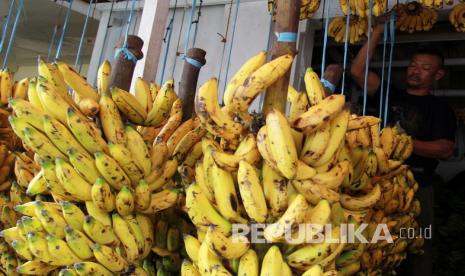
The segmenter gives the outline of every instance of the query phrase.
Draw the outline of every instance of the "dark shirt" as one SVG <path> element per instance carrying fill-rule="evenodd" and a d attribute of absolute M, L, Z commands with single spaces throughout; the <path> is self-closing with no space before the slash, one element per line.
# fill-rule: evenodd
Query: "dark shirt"
<path fill-rule="evenodd" d="M 423 141 L 432 141 L 440 139 L 455 140 L 456 120 L 455 115 L 451 107 L 446 102 L 441 99 L 431 95 L 425 96 L 417 96 L 409 94 L 404 90 L 392 89 L 390 94 L 388 118 L 388 124 L 393 125 L 397 123 L 410 135 L 415 139 Z M 438 159 L 426 158 L 413 154 L 407 161 L 414 171 L 420 169 L 420 171 L 424 171 L 424 175 L 432 175 L 438 164 Z M 376 97 L 372 97 L 370 101 L 370 107 L 379 106 L 379 92 Z M 375 115 L 378 116 L 378 108 L 374 109 L 372 107 L 371 111 L 376 111 Z"/>

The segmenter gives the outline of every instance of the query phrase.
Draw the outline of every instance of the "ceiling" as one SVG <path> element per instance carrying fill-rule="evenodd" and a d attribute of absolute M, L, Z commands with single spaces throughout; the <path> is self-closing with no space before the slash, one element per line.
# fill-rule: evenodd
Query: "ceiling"
<path fill-rule="evenodd" d="M 19 66 L 35 65 L 37 56 L 47 57 L 48 51 L 52 38 L 55 25 L 61 26 L 59 27 L 51 57 L 55 55 L 56 50 L 61 31 L 67 9 L 67 1 L 58 0 L 54 2 L 50 0 L 24 0 L 24 8 L 17 29 L 12 50 L 8 59 L 8 66 L 14 71 Z M 74 64 L 79 43 L 86 16 L 71 10 L 68 27 L 65 34 L 60 59 L 70 63 Z M 94 41 L 98 27 L 98 20 L 89 17 L 87 30 L 83 46 L 81 59 L 84 64 L 89 62 L 92 51 Z M 11 0 L 2 0 L 0 3 L 0 23 L 2 27 L 7 15 Z M 13 16 L 10 20 L 10 34 L 16 12 L 15 6 Z M 87 4 L 80 0 L 75 0 L 73 5 L 80 4 Z M 1 56 L 3 57 L 6 48 L 5 45 Z M 15 1 L 16 6 L 19 1 Z"/>

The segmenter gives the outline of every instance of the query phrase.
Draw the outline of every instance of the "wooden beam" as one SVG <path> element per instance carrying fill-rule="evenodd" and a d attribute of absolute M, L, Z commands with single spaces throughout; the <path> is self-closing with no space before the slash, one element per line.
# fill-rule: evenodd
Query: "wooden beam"
<path fill-rule="evenodd" d="M 169 1 L 163 0 L 145 0 L 144 9 L 143 9 L 139 27 L 138 35 L 144 42 L 142 50 L 144 54 L 144 58 L 140 60 L 137 64 L 133 75 L 137 77 L 142 77 L 147 81 L 155 81 L 163 40 L 164 33 L 167 21 L 169 9 Z M 133 86 L 135 79 L 137 78 L 133 78 Z"/>

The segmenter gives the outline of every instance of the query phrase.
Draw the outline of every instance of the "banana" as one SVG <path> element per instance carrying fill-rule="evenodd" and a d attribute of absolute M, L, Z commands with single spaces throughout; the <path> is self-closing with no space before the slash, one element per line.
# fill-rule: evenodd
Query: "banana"
<path fill-rule="evenodd" d="M 6 242 L 10 244 L 15 240 L 21 240 L 21 236 L 20 236 L 18 228 L 15 226 L 16 227 L 12 227 L 5 229 L 3 229 L 0 233 L 0 237 L 2 237 Z"/>
<path fill-rule="evenodd" d="M 58 267 L 56 266 L 50 265 L 46 263 L 39 260 L 30 260 L 20 265 L 16 268 L 16 272 L 27 275 L 45 275 L 54 270 Z"/>
<path fill-rule="evenodd" d="M 82 152 L 77 151 L 73 148 L 67 149 L 67 154 L 70 162 L 79 175 L 83 177 L 88 183 L 94 183 L 100 176 L 100 174 L 96 167 L 94 158 Z"/>
<path fill-rule="evenodd" d="M 115 160 L 106 154 L 102 152 L 97 152 L 94 154 L 95 158 L 95 164 L 98 170 L 103 177 L 114 189 L 119 190 L 124 186 L 131 186 L 131 180 Z"/>
<path fill-rule="evenodd" d="M 168 148 L 168 152 L 171 156 L 172 155 L 177 145 L 184 136 L 192 130 L 199 126 L 199 121 L 196 119 L 189 119 L 180 125 L 173 133 L 169 138 L 166 143 L 166 144 Z"/>
<path fill-rule="evenodd" d="M 170 112 L 169 117 L 165 124 L 162 126 L 160 131 L 154 140 L 154 143 L 158 144 L 159 143 L 164 142 L 166 143 L 170 137 L 174 133 L 181 123 L 182 119 L 182 103 L 181 99 L 177 99 L 173 104 Z"/>
<path fill-rule="evenodd" d="M 325 122 L 323 126 L 320 127 L 317 131 L 306 136 L 304 144 L 300 155 L 300 159 L 306 163 L 310 165 L 314 164 L 320 159 L 328 145 L 330 137 L 330 123 Z"/>
<path fill-rule="evenodd" d="M 90 86 L 83 77 L 70 66 L 65 63 L 57 62 L 58 68 L 62 74 L 67 85 L 70 86 L 79 97 L 80 99 L 89 98 L 93 99 L 93 100 L 98 102 L 99 98 L 99 94 L 95 90 L 95 89 Z"/>
<path fill-rule="evenodd" d="M 77 272 L 73 269 L 75 268 L 64 268 L 60 270 L 58 276 L 78 276 Z"/>
<path fill-rule="evenodd" d="M 16 116 L 23 118 L 31 125 L 35 128 L 43 132 L 44 132 L 44 128 L 43 123 L 41 119 L 44 114 L 44 112 L 27 101 L 22 99 L 15 99 L 11 98 L 9 101 L 9 104 L 12 108 Z"/>
<path fill-rule="evenodd" d="M 250 76 L 252 74 L 259 68 L 265 64 L 266 60 L 266 51 L 261 51 L 256 55 L 252 57 L 245 63 L 241 67 L 234 75 L 230 80 L 227 85 L 223 97 L 223 101 L 225 105 L 229 105 L 231 102 L 238 87 L 240 87 Z"/>
<path fill-rule="evenodd" d="M 194 263 L 197 263 L 198 261 L 198 255 L 200 248 L 201 245 L 198 239 L 190 235 L 187 234 L 183 237 L 185 249 L 188 256 Z"/>
<path fill-rule="evenodd" d="M 227 237 L 221 233 L 222 232 L 213 228 L 215 227 L 210 227 L 208 230 L 204 241 L 208 246 L 212 253 L 217 254 L 222 257 L 230 260 L 233 259 L 240 258 L 249 248 L 250 244 L 247 237 L 240 235 L 236 237 L 236 236 Z"/>
<path fill-rule="evenodd" d="M 91 200 L 91 185 L 85 179 L 80 176 L 72 166 L 63 159 L 57 158 L 55 161 L 55 165 L 56 175 L 58 179 L 62 184 L 65 191 L 72 195 L 74 197 L 82 201 L 87 201 Z"/>
<path fill-rule="evenodd" d="M 41 103 L 44 109 L 50 115 L 54 118 L 60 121 L 61 123 L 66 124 L 67 122 L 66 116 L 68 108 L 74 108 L 72 104 L 68 103 L 65 99 L 66 99 L 67 95 L 62 96 L 52 85 L 43 78 L 39 77 L 37 85 L 37 92 Z"/>
<path fill-rule="evenodd" d="M 289 85 L 288 90 L 287 101 L 290 102 L 289 114 L 288 116 L 289 120 L 292 120 L 308 110 L 309 104 L 307 96 L 305 93 L 298 92 L 293 86 Z"/>
<path fill-rule="evenodd" d="M 63 217 L 61 213 L 52 208 L 49 208 L 40 201 L 35 201 L 35 215 L 39 220 L 46 231 L 51 235 L 53 235 L 59 238 L 64 238 L 65 235 L 64 230 L 65 225 L 66 227 L 66 222 Z"/>
<path fill-rule="evenodd" d="M 109 92 L 109 86 L 111 71 L 112 70 L 110 62 L 108 60 L 104 60 L 100 66 L 97 73 L 97 91 L 100 96 L 101 96 L 106 93 Z"/>
<path fill-rule="evenodd" d="M 236 274 L 239 276 L 258 276 L 259 272 L 259 266 L 260 266 L 258 257 L 256 252 L 252 249 L 248 249 L 241 257 L 239 261 L 238 273 Z"/>
<path fill-rule="evenodd" d="M 381 193 L 381 189 L 379 185 L 376 185 L 371 191 L 363 196 L 357 197 L 353 197 L 349 195 L 345 194 L 341 194 L 341 204 L 344 208 L 357 211 L 357 210 L 361 210 L 369 208 L 375 204 L 380 199 Z"/>
<path fill-rule="evenodd" d="M 148 176 L 151 171 L 152 165 L 150 157 L 150 153 L 148 148 L 140 134 L 131 126 L 125 126 L 125 133 L 127 137 L 128 144 L 128 148 L 139 167 L 143 172 L 144 176 Z"/>
<path fill-rule="evenodd" d="M 317 264 L 324 259 L 330 254 L 331 250 L 331 243 L 327 242 L 323 242 L 319 243 L 306 245 L 300 248 L 287 256 L 287 260 L 290 266 L 302 270 L 306 270 Z M 334 233 L 334 229 L 339 230 L 339 227 L 335 227 L 333 230 Z M 334 236 L 331 237 L 335 238 Z"/>
<path fill-rule="evenodd" d="M 314 204 L 318 203 L 321 199 L 325 199 L 332 202 L 336 202 L 340 200 L 339 194 L 332 189 L 324 185 L 315 184 L 310 178 L 306 180 L 296 180 L 292 181 L 293 187 L 307 199 L 310 203 Z"/>
<path fill-rule="evenodd" d="M 134 197 L 131 191 L 128 187 L 124 186 L 123 186 L 116 196 L 115 201 L 115 203 L 116 209 L 121 216 L 126 216 L 132 213 L 132 212 L 134 208 Z"/>
<path fill-rule="evenodd" d="M 39 194 L 45 193 L 47 191 L 47 187 L 46 182 L 43 175 L 44 175 L 43 171 L 42 170 L 37 174 L 35 175 L 33 179 L 29 182 L 26 192 L 27 195 L 32 196 Z"/>
<path fill-rule="evenodd" d="M 83 230 L 82 226 L 84 222 L 85 215 L 84 214 L 79 207 L 72 203 L 65 201 L 60 202 L 60 203 L 64 220 L 66 221 L 66 223 L 75 229 L 82 231 Z"/>
<path fill-rule="evenodd" d="M 119 241 L 115 233 L 116 229 L 110 225 L 106 225 L 101 222 L 92 216 L 88 214 L 85 218 L 83 226 L 84 231 L 90 239 L 91 238 L 94 242 L 104 244 L 115 244 Z M 78 232 L 76 229 L 74 231 Z"/>
<path fill-rule="evenodd" d="M 88 117 L 94 117 L 99 113 L 100 109 L 99 103 L 90 98 L 85 98 L 81 100 L 80 99 L 78 105 L 79 109 L 82 113 L 84 115 Z"/>
<path fill-rule="evenodd" d="M 349 171 L 350 162 L 348 161 L 344 161 L 340 162 L 326 173 L 319 173 L 314 176 L 310 178 L 313 183 L 319 185 L 324 185 L 325 187 L 337 190 L 338 188 L 343 182 Z"/>
<path fill-rule="evenodd" d="M 72 265 L 77 262 L 81 261 L 73 252 L 70 248 L 66 242 L 54 236 L 49 235 L 48 237 L 47 235 L 47 242 L 48 250 L 50 254 L 53 259 L 59 261 L 60 264 L 65 266 L 70 265 Z"/>
<path fill-rule="evenodd" d="M 240 161 L 238 170 L 237 175 L 237 179 L 241 197 L 247 214 L 253 220 L 260 223 L 264 222 L 267 216 L 268 212 L 265 198 L 258 174 L 257 173 L 255 167 L 254 167 L 245 161 Z"/>
<path fill-rule="evenodd" d="M 114 144 L 110 143 L 108 146 L 111 155 L 117 162 L 123 170 L 131 180 L 132 185 L 135 186 L 138 182 L 144 176 L 143 172 L 139 168 L 138 164 L 132 156 L 130 150 L 123 145 L 119 144 Z"/>
<path fill-rule="evenodd" d="M 109 184 L 102 178 L 97 178 L 96 182 L 92 185 L 91 192 L 92 201 L 97 208 L 104 212 L 110 212 L 115 209 L 115 197 L 113 193 Z"/>
<path fill-rule="evenodd" d="M 87 211 L 88 215 L 92 216 L 94 218 L 106 226 L 110 226 L 111 224 L 111 219 L 108 213 L 101 210 L 92 202 L 94 201 L 86 201 L 85 204 Z"/>
<path fill-rule="evenodd" d="M 39 98 L 37 88 L 37 78 L 33 77 L 35 78 L 30 78 L 29 81 L 27 93 L 27 98 L 31 105 L 32 105 L 37 109 L 41 111 L 45 110 L 44 109 Z"/>
<path fill-rule="evenodd" d="M 140 254 L 142 255 L 146 249 L 145 244 L 145 236 L 143 232 L 143 230 L 138 221 L 135 215 L 128 215 L 123 217 L 124 220 L 127 224 L 131 233 L 135 238 L 137 245 L 139 253 Z M 170 241 L 167 237 L 168 243 L 170 242 Z"/>
<path fill-rule="evenodd" d="M 136 238 L 134 236 L 131 232 L 129 226 L 126 221 L 121 218 L 121 216 L 116 213 L 112 213 L 113 228 L 115 233 L 121 242 L 125 250 L 127 261 L 131 263 L 138 259 L 139 255 L 139 250 L 137 244 Z"/>
<path fill-rule="evenodd" d="M 16 98 L 21 99 L 25 99 L 27 98 L 27 94 L 29 82 L 29 80 L 28 78 L 24 78 L 19 81 L 19 82 L 15 84 L 13 93 L 13 97 Z"/>
<path fill-rule="evenodd" d="M 162 89 L 157 89 L 156 97 L 152 96 L 154 100 L 152 109 L 149 112 L 145 124 L 150 126 L 159 127 L 168 117 L 171 109 L 174 102 L 177 98 L 176 94 L 174 91 L 174 80 L 171 79 L 165 82 L 161 88 Z"/>
<path fill-rule="evenodd" d="M 361 257 L 365 249 L 366 245 L 362 243 L 361 243 L 356 247 L 358 248 L 350 250 L 344 252 L 336 258 L 336 265 L 339 267 L 344 267 L 349 265 L 359 260 Z"/>
<path fill-rule="evenodd" d="M 53 265 L 62 265 L 61 260 L 59 259 L 54 259 L 51 255 L 48 249 L 48 244 L 46 239 L 35 232 L 32 231 L 27 234 L 27 243 L 30 250 L 33 255 L 38 259 L 48 264 Z"/>
<path fill-rule="evenodd" d="M 93 253 L 97 261 L 110 271 L 115 272 L 119 272 L 128 268 L 128 264 L 124 258 L 116 252 L 113 248 L 103 245 L 97 243 L 92 246 Z"/>
<path fill-rule="evenodd" d="M 26 127 L 23 129 L 24 141 L 28 146 L 43 159 L 66 158 L 52 143 L 47 137 L 39 131 L 34 128 L 30 127 Z"/>
<path fill-rule="evenodd" d="M 280 276 L 282 271 L 283 263 L 284 262 L 283 257 L 279 249 L 280 248 L 275 245 L 270 247 L 266 253 L 263 258 L 260 274 L 260 276 Z"/>
<path fill-rule="evenodd" d="M 86 119 L 75 110 L 69 107 L 66 114 L 67 122 L 66 122 L 69 128 L 75 137 L 88 152 L 92 154 L 99 151 L 108 152 L 108 147 L 104 139 L 95 131 L 95 127 L 92 122 Z"/>
<path fill-rule="evenodd" d="M 235 113 L 239 113 L 247 111 L 251 103 L 260 92 L 265 90 L 272 84 L 283 76 L 289 69 L 293 61 L 293 57 L 290 55 L 283 55 L 261 66 L 252 73 L 236 90 L 230 104 L 227 106 L 231 106 L 231 110 Z"/>
<path fill-rule="evenodd" d="M 350 131 L 373 126 L 379 124 L 381 120 L 379 118 L 372 116 L 358 116 L 350 119 L 348 123 L 347 130 L 348 131 Z"/>
<path fill-rule="evenodd" d="M 76 271 L 78 275 L 85 276 L 89 275 L 102 276 L 109 276 L 114 275 L 114 274 L 105 268 L 105 267 L 98 263 L 92 262 L 79 262 L 74 264 L 74 268 Z"/>
<path fill-rule="evenodd" d="M 101 93 L 99 103 L 100 109 L 99 116 L 102 127 L 103 132 L 105 135 L 107 141 L 112 143 L 125 145 L 127 142 L 127 138 L 124 131 L 124 127 L 122 119 L 117 107 L 115 103 L 111 97 L 108 93 Z"/>
<path fill-rule="evenodd" d="M 26 143 L 25 141 L 26 139 L 23 130 L 26 128 L 34 128 L 27 120 L 21 117 L 18 117 L 11 115 L 9 116 L 8 117 L 8 121 L 10 125 L 11 128 L 18 137 L 20 137 L 23 142 L 23 146 L 26 146 L 30 148 Z"/>
<path fill-rule="evenodd" d="M 94 257 L 92 250 L 91 251 L 92 242 L 85 234 L 78 230 L 72 228 L 71 226 L 67 225 L 64 230 L 65 230 L 65 239 L 68 245 L 77 257 L 84 260 Z"/>
<path fill-rule="evenodd" d="M 201 275 L 197 268 L 193 263 L 186 259 L 184 260 L 183 261 L 181 267 L 181 276 L 199 276 Z"/>
<path fill-rule="evenodd" d="M 33 258 L 33 256 L 27 244 L 24 240 L 13 240 L 11 244 L 11 246 L 20 257 L 26 260 L 31 261 Z"/>
<path fill-rule="evenodd" d="M 175 159 L 180 163 L 183 161 L 186 162 L 190 154 L 194 150 L 194 146 L 200 142 L 202 138 L 206 133 L 206 130 L 202 126 L 198 126 L 185 134 L 177 143 L 171 155 Z M 201 149 L 200 145 L 196 146 Z M 194 157 L 198 155 L 195 155 L 191 157 Z M 186 164 L 189 165 L 191 164 Z"/>
<path fill-rule="evenodd" d="M 12 75 L 9 70 L 9 69 L 5 68 L 7 69 L 0 70 L 0 78 L 1 82 L 0 83 L 0 104 L 3 105 L 7 105 L 8 103 L 8 99 L 12 96 L 13 86 L 13 82 Z"/>
<path fill-rule="evenodd" d="M 311 107 L 312 106 L 319 104 L 325 97 L 325 93 L 324 88 L 320 80 L 320 79 L 316 73 L 312 68 L 307 68 L 306 73 L 305 71 L 304 79 L 306 90 L 307 96 Z"/>
<path fill-rule="evenodd" d="M 75 150 L 85 155 L 89 156 L 87 152 L 81 144 L 75 139 L 73 135 L 68 129 L 68 128 L 57 120 L 47 115 L 43 115 L 42 120 L 45 133 L 52 142 L 62 153 L 66 153 L 70 149 Z"/>
<path fill-rule="evenodd" d="M 152 192 L 153 191 L 157 190 L 162 187 L 167 183 L 168 183 L 175 173 L 178 166 L 178 164 L 176 160 L 167 160 L 165 164 L 160 173 L 157 175 L 156 180 L 152 180 L 150 176 L 145 179 L 149 182 L 149 188 Z"/>
<path fill-rule="evenodd" d="M 288 207 L 287 196 L 287 182 L 285 178 L 272 168 L 264 161 L 262 168 L 263 191 L 272 215 L 276 217 L 280 216 Z"/>
<path fill-rule="evenodd" d="M 179 198 L 179 190 L 165 189 L 157 193 L 151 195 L 151 199 L 149 207 L 147 209 L 139 211 L 140 212 L 144 214 L 154 214 L 160 211 L 164 210 L 173 206 L 176 204 Z"/>
<path fill-rule="evenodd" d="M 135 209 L 137 210 L 143 210 L 147 209 L 150 205 L 151 196 L 150 195 L 150 190 L 149 186 L 145 180 L 141 179 L 137 185 L 135 189 L 135 194 L 134 192 L 135 198 L 134 197 Z"/>
<path fill-rule="evenodd" d="M 147 257 L 150 253 L 154 242 L 154 229 L 153 224 L 150 217 L 140 214 L 141 213 L 136 213 L 135 217 L 144 237 L 144 249 L 142 255 L 143 258 Z"/>
<path fill-rule="evenodd" d="M 322 276 L 324 275 L 322 267 L 319 265 L 314 265 L 312 266 L 301 275 L 303 276 Z"/>
<path fill-rule="evenodd" d="M 201 188 L 196 184 L 191 184 L 186 190 L 186 204 L 187 212 L 191 220 L 197 227 L 205 229 L 211 225 L 215 225 L 222 233 L 226 235 L 230 233 L 232 227 L 230 222 L 220 215 L 207 198 Z"/>
<path fill-rule="evenodd" d="M 271 144 L 271 152 L 272 156 L 276 161 L 277 166 L 280 172 L 288 179 L 294 179 L 297 172 L 297 159 L 298 159 L 296 147 L 292 135 L 290 126 L 284 115 L 277 110 L 273 109 L 266 117 L 266 121 L 267 133 L 274 133 L 268 136 Z"/>
<path fill-rule="evenodd" d="M 111 96 L 116 105 L 122 114 L 123 114 L 132 122 L 139 125 L 143 125 L 147 117 L 147 112 L 145 108 L 138 102 L 134 95 L 122 89 L 115 87 L 111 88 Z"/>
<path fill-rule="evenodd" d="M 150 112 L 152 108 L 153 102 L 152 95 L 151 95 L 149 83 L 144 80 L 140 77 L 138 77 L 135 82 L 135 93 L 134 93 L 137 100 L 147 112 Z"/>

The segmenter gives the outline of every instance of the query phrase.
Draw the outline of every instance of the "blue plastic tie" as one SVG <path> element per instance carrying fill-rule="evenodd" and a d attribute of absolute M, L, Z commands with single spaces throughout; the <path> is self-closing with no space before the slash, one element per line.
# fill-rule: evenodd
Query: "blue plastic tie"
<path fill-rule="evenodd" d="M 390 22 L 390 44 L 391 42 L 390 49 L 390 53 L 388 67 L 388 77 L 386 91 L 386 98 L 384 110 L 384 116 L 383 127 L 387 127 L 388 117 L 389 98 L 390 92 L 390 87 L 391 79 L 392 65 L 393 53 L 395 41 L 395 14 L 396 13 L 392 12 Z"/>
<path fill-rule="evenodd" d="M 297 33 L 291 32 L 282 32 L 280 33 L 276 33 L 278 43 L 279 42 L 283 42 L 292 43 L 297 41 Z"/>
<path fill-rule="evenodd" d="M 7 35 L 7 32 L 11 15 L 13 11 L 13 8 L 15 0 L 10 0 L 10 4 L 7 16 L 3 26 L 2 35 L 2 37 L 0 43 L 0 53 L 2 52 L 4 43 L 6 39 Z"/>
<path fill-rule="evenodd" d="M 127 44 L 130 28 L 131 22 L 132 24 L 133 12 L 134 14 L 136 0 L 132 0 L 131 10 L 130 11 L 127 23 L 127 25 L 123 47 L 117 50 L 115 54 L 115 58 L 121 53 L 123 54 L 125 58 L 133 62 L 134 64 L 137 63 L 137 57 L 128 49 Z"/>
<path fill-rule="evenodd" d="M 58 60 L 60 56 L 64 40 L 65 34 L 67 30 L 68 25 L 71 12 L 72 4 L 73 4 L 73 0 L 69 0 L 69 4 L 65 19 L 65 20 L 62 31 L 57 50 L 55 57 L 55 60 Z"/>
<path fill-rule="evenodd" d="M 324 32 L 323 49 L 322 56 L 321 75 L 322 77 L 324 74 L 324 73 L 326 65 L 326 56 L 327 46 L 328 36 L 329 16 L 330 6 L 331 0 L 326 0 L 328 1 L 324 1 L 324 5 L 323 9 L 326 10 L 325 15 L 326 13 L 325 21 Z"/>
<path fill-rule="evenodd" d="M 334 93 L 336 89 L 336 86 L 327 80 L 322 77 L 320 81 L 321 81 L 322 85 L 330 90 Z"/>
<path fill-rule="evenodd" d="M 367 40 L 368 38 L 367 47 L 367 51 L 365 65 L 365 74 L 363 100 L 363 115 L 364 117 L 366 113 L 367 97 L 368 78 L 369 70 L 369 55 L 371 40 L 371 25 L 373 9 L 373 0 L 369 0 L 369 7 L 368 28 L 368 35 Z"/>
<path fill-rule="evenodd" d="M 351 14 L 350 7 L 350 1 L 352 0 L 348 0 L 348 10 L 346 18 L 345 40 L 344 48 L 343 67 L 342 83 L 341 94 L 344 95 L 345 91 L 346 69 L 347 65 L 348 52 L 348 48 L 350 24 L 350 12 Z"/>
<path fill-rule="evenodd" d="M 128 46 L 124 46 L 124 47 L 118 49 L 115 54 L 115 60 L 119 54 L 122 53 L 126 59 L 132 61 L 133 63 L 137 63 L 137 57 L 126 47 Z"/>
<path fill-rule="evenodd" d="M 19 20 L 24 4 L 24 0 L 20 0 L 15 19 L 10 37 L 6 52 L 5 53 L 3 60 L 3 63 L 2 68 L 5 68 L 6 66 L 7 60 L 8 58 L 13 44 L 14 38 Z"/>
<path fill-rule="evenodd" d="M 190 58 L 186 56 L 183 57 L 183 58 L 186 62 L 199 69 L 204 65 L 200 62 L 194 59 Z"/>

